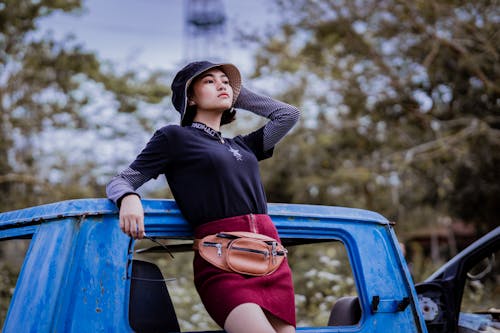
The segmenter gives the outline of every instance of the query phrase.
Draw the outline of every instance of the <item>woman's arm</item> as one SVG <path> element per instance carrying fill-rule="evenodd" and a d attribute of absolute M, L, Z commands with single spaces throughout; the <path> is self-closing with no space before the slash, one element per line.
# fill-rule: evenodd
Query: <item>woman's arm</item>
<path fill-rule="evenodd" d="M 143 175 L 139 172 L 128 167 L 110 180 L 106 187 L 106 191 L 107 197 L 115 203 L 119 208 L 121 205 L 121 201 L 126 195 L 131 194 L 139 195 L 136 190 L 151 178 Z"/>
<path fill-rule="evenodd" d="M 144 213 L 139 194 L 135 190 L 152 178 L 156 178 L 162 171 L 163 167 L 168 161 L 166 150 L 168 143 L 164 134 L 162 134 L 164 129 L 159 129 L 153 136 L 132 164 L 126 169 L 111 179 L 106 188 L 106 194 L 120 209 L 120 227 L 123 232 L 134 238 L 143 238 L 145 230 L 144 227 Z"/>
<path fill-rule="evenodd" d="M 126 234 L 134 238 L 139 239 L 143 238 L 145 233 L 144 222 L 144 213 L 139 194 L 135 190 L 150 179 L 150 177 L 145 176 L 129 167 L 111 179 L 106 188 L 107 197 L 117 204 L 120 209 L 119 219 L 120 221 L 120 229 Z"/>
<path fill-rule="evenodd" d="M 296 123 L 300 116 L 299 110 L 295 107 L 285 103 L 260 94 L 255 93 L 242 86 L 240 93 L 234 107 L 247 110 L 264 117 L 265 117 L 271 120 L 265 125 L 264 130 L 263 144 L 265 151 L 274 147 L 288 132 Z"/>

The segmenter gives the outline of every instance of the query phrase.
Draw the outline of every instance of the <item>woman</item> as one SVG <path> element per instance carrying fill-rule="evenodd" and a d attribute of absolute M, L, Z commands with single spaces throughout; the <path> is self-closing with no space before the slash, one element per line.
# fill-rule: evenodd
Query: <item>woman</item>
<path fill-rule="evenodd" d="M 242 87 L 240 73 L 233 64 L 219 64 L 203 61 L 190 63 L 178 72 L 172 83 L 172 103 L 181 116 L 181 126 L 169 125 L 158 130 L 132 164 L 109 182 L 106 189 L 108 197 L 120 207 L 120 229 L 129 236 L 140 239 L 144 236 L 144 212 L 136 189 L 150 179 L 164 173 L 179 209 L 195 231 L 195 239 L 223 231 L 249 231 L 268 235 L 279 241 L 277 230 L 267 214 L 267 203 L 258 168 L 258 161 L 271 157 L 275 145 L 293 126 L 299 118 L 299 112 L 295 107 L 252 92 Z M 266 276 L 252 277 L 222 270 L 208 263 L 196 251 L 193 265 L 196 288 L 208 312 L 220 326 L 230 333 L 278 332 L 282 333 L 295 332 L 295 313 L 293 288 L 289 266 L 285 259 L 276 272 Z M 266 125 L 252 133 L 230 139 L 222 137 L 219 127 L 234 120 L 236 112 L 233 107 L 245 109 L 270 119 Z"/>

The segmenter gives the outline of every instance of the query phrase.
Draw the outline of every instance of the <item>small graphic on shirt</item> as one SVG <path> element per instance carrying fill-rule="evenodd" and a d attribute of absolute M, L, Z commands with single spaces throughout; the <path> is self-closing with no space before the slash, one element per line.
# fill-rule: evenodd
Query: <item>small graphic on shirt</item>
<path fill-rule="evenodd" d="M 240 154 L 238 149 L 235 149 L 231 147 L 228 150 L 231 152 L 237 161 L 242 161 L 243 159 L 241 154 Z"/>

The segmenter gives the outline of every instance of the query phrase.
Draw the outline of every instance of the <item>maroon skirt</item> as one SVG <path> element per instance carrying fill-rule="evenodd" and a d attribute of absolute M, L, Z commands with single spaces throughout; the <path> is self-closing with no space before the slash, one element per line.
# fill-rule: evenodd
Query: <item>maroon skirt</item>
<path fill-rule="evenodd" d="M 294 293 L 291 271 L 286 258 L 276 271 L 270 275 L 255 277 L 225 271 L 214 266 L 205 261 L 196 250 L 193 265 L 195 286 L 207 311 L 217 324 L 223 328 L 226 319 L 232 310 L 239 305 L 246 303 L 253 303 L 257 304 L 266 311 L 296 327 Z M 222 219 L 204 224 L 195 228 L 195 238 L 199 239 L 207 235 L 229 231 L 248 231 L 266 235 L 280 241 L 276 228 L 268 215 L 260 214 L 245 215 Z"/>

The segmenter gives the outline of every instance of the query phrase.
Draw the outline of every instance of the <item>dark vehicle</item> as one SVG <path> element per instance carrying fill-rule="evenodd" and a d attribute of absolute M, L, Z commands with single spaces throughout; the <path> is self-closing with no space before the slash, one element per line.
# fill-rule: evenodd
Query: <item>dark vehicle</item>
<path fill-rule="evenodd" d="M 499 309 L 486 309 L 480 313 L 465 313 L 460 311 L 464 292 L 468 281 L 477 281 L 489 278 L 497 280 L 498 276 L 494 276 L 495 268 L 499 264 L 494 262 L 499 258 L 500 240 L 500 226 L 475 242 L 445 264 L 422 283 L 417 284 L 416 288 L 426 324 L 430 333 L 451 333 L 500 332 Z M 499 292 L 498 281 L 493 281 L 497 286 L 497 293 Z M 497 300 L 500 304 L 500 294 L 496 294 Z"/>

